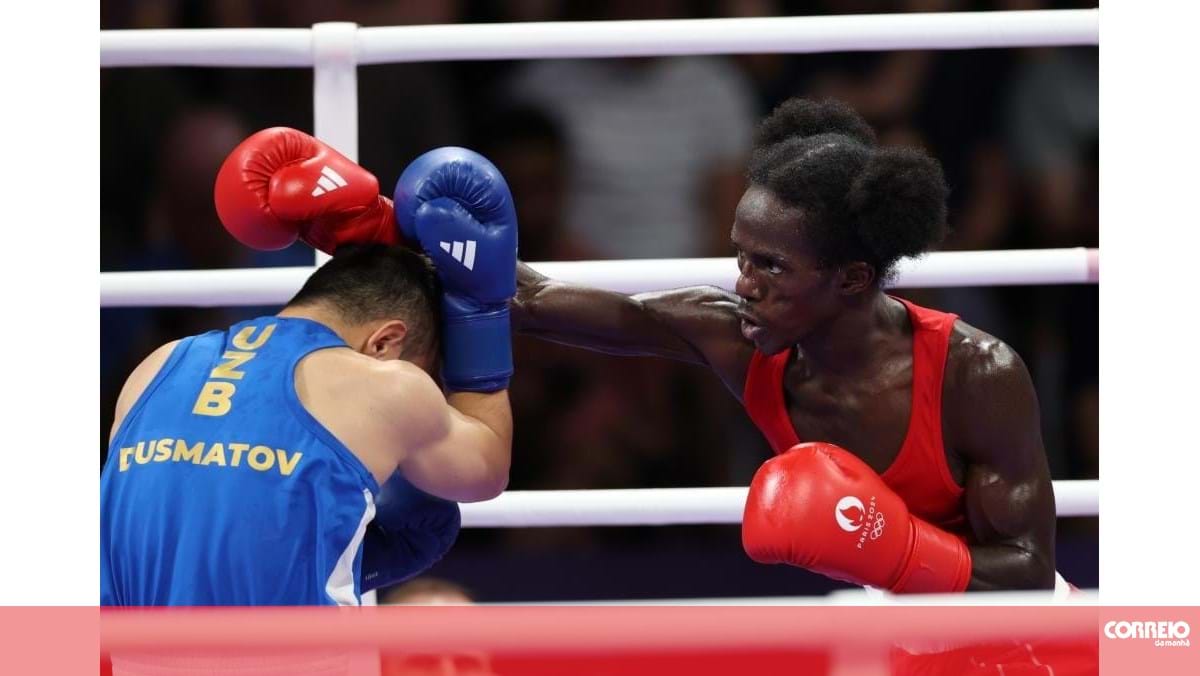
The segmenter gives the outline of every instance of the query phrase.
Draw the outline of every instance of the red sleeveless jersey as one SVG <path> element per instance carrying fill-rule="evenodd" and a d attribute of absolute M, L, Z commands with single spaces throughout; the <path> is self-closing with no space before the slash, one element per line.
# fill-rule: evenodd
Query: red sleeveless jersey
<path fill-rule="evenodd" d="M 963 490 L 952 478 L 946 460 L 942 434 L 941 409 L 943 379 L 950 334 L 958 316 L 921 307 L 901 298 L 895 298 L 906 306 L 913 329 L 912 399 L 908 430 L 899 454 L 881 477 L 904 501 L 912 514 L 952 532 L 963 534 L 966 528 L 963 501 Z M 793 427 L 784 401 L 783 380 L 792 349 L 769 357 L 756 350 L 752 357 L 744 388 L 744 405 L 751 419 L 766 437 L 775 453 L 781 453 L 802 442 L 801 437 Z"/>

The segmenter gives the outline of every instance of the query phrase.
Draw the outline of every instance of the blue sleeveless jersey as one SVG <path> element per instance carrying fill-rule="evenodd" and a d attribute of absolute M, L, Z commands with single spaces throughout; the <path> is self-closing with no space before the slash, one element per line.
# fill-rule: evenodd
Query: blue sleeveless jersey
<path fill-rule="evenodd" d="M 346 346 L 329 328 L 308 320 L 270 316 L 182 340 L 127 415 L 113 441 L 101 479 L 101 604 L 111 605 L 359 605 L 361 552 L 365 529 L 375 513 L 374 496 L 380 487 L 364 465 L 302 406 L 294 387 L 294 370 L 300 359 L 318 349 Z"/>

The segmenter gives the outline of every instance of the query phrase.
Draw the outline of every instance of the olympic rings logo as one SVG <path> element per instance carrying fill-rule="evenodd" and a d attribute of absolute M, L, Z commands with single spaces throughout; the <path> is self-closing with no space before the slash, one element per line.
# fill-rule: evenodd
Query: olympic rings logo
<path fill-rule="evenodd" d="M 885 520 L 882 512 L 876 512 L 874 521 L 873 522 L 870 535 L 870 540 L 876 540 L 883 535 L 885 524 Z"/>
<path fill-rule="evenodd" d="M 835 518 L 840 528 L 848 533 L 857 533 L 861 531 L 858 537 L 858 548 L 862 548 L 868 537 L 872 542 L 883 536 L 886 525 L 886 521 L 882 512 L 875 509 L 875 497 L 871 497 L 869 506 L 864 505 L 863 501 L 854 496 L 845 496 L 838 501 L 834 511 Z"/>

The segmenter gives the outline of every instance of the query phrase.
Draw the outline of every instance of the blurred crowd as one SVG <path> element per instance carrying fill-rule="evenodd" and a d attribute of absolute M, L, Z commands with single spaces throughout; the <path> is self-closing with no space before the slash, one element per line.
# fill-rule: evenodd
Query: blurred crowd
<path fill-rule="evenodd" d="M 525 261 L 731 256 L 727 233 L 744 184 L 744 163 L 756 121 L 789 96 L 842 98 L 874 124 L 884 143 L 922 146 L 943 162 L 952 191 L 948 250 L 1097 246 L 1098 57 L 1095 47 L 950 51 L 428 63 L 365 66 L 358 69 L 360 162 L 378 176 L 385 193 L 414 156 L 440 145 L 467 145 L 495 161 L 512 187 L 520 221 L 520 255 Z M 250 252 L 223 232 L 212 205 L 212 182 L 223 157 L 244 137 L 265 126 L 313 127 L 311 69 L 138 68 L 101 70 L 101 269 L 105 271 L 312 264 L 313 252 L 301 245 L 273 253 Z M 516 422 L 512 490 L 745 485 L 769 450 L 736 403 L 708 373 L 660 360 L 615 358 L 518 338 L 512 396 Z M 364 25 L 731 17 L 1084 7 L 1095 2 L 903 0 L 614 0 L 602 2 L 471 0 L 106 0 L 101 6 L 102 29 L 298 27 L 339 19 Z M 904 296 L 954 313 L 1016 347 L 1032 370 L 1042 406 L 1044 436 L 1054 479 L 1097 477 L 1097 287 L 1091 286 L 902 290 Z M 167 341 L 268 312 L 273 308 L 171 309 L 102 309 L 102 456 L 116 395 L 127 373 L 151 349 Z M 688 529 L 519 529 L 476 535 L 475 545 L 508 551 L 592 551 L 645 539 L 696 538 Z"/>

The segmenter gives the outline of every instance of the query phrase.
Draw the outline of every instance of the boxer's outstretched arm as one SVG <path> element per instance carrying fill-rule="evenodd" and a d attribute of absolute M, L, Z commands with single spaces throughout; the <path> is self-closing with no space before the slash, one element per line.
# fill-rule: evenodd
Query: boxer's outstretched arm
<path fill-rule="evenodd" d="M 739 319 L 734 313 L 739 300 L 733 293 L 714 287 L 696 287 L 630 295 L 556 281 L 542 275 L 523 263 L 518 264 L 518 291 L 511 305 L 514 327 L 518 332 L 565 344 L 621 356 L 658 356 L 711 367 L 739 397 L 753 346 L 741 336 Z"/>
<path fill-rule="evenodd" d="M 1005 344 L 983 333 L 971 349 L 972 355 L 959 366 L 943 406 L 950 432 L 968 462 L 964 495 L 967 519 L 974 537 L 970 545 L 973 572 L 968 590 L 1045 589 L 1054 587 L 1056 509 L 1047 460 L 1042 441 L 1037 397 L 1027 368 L 1018 355 Z"/>

